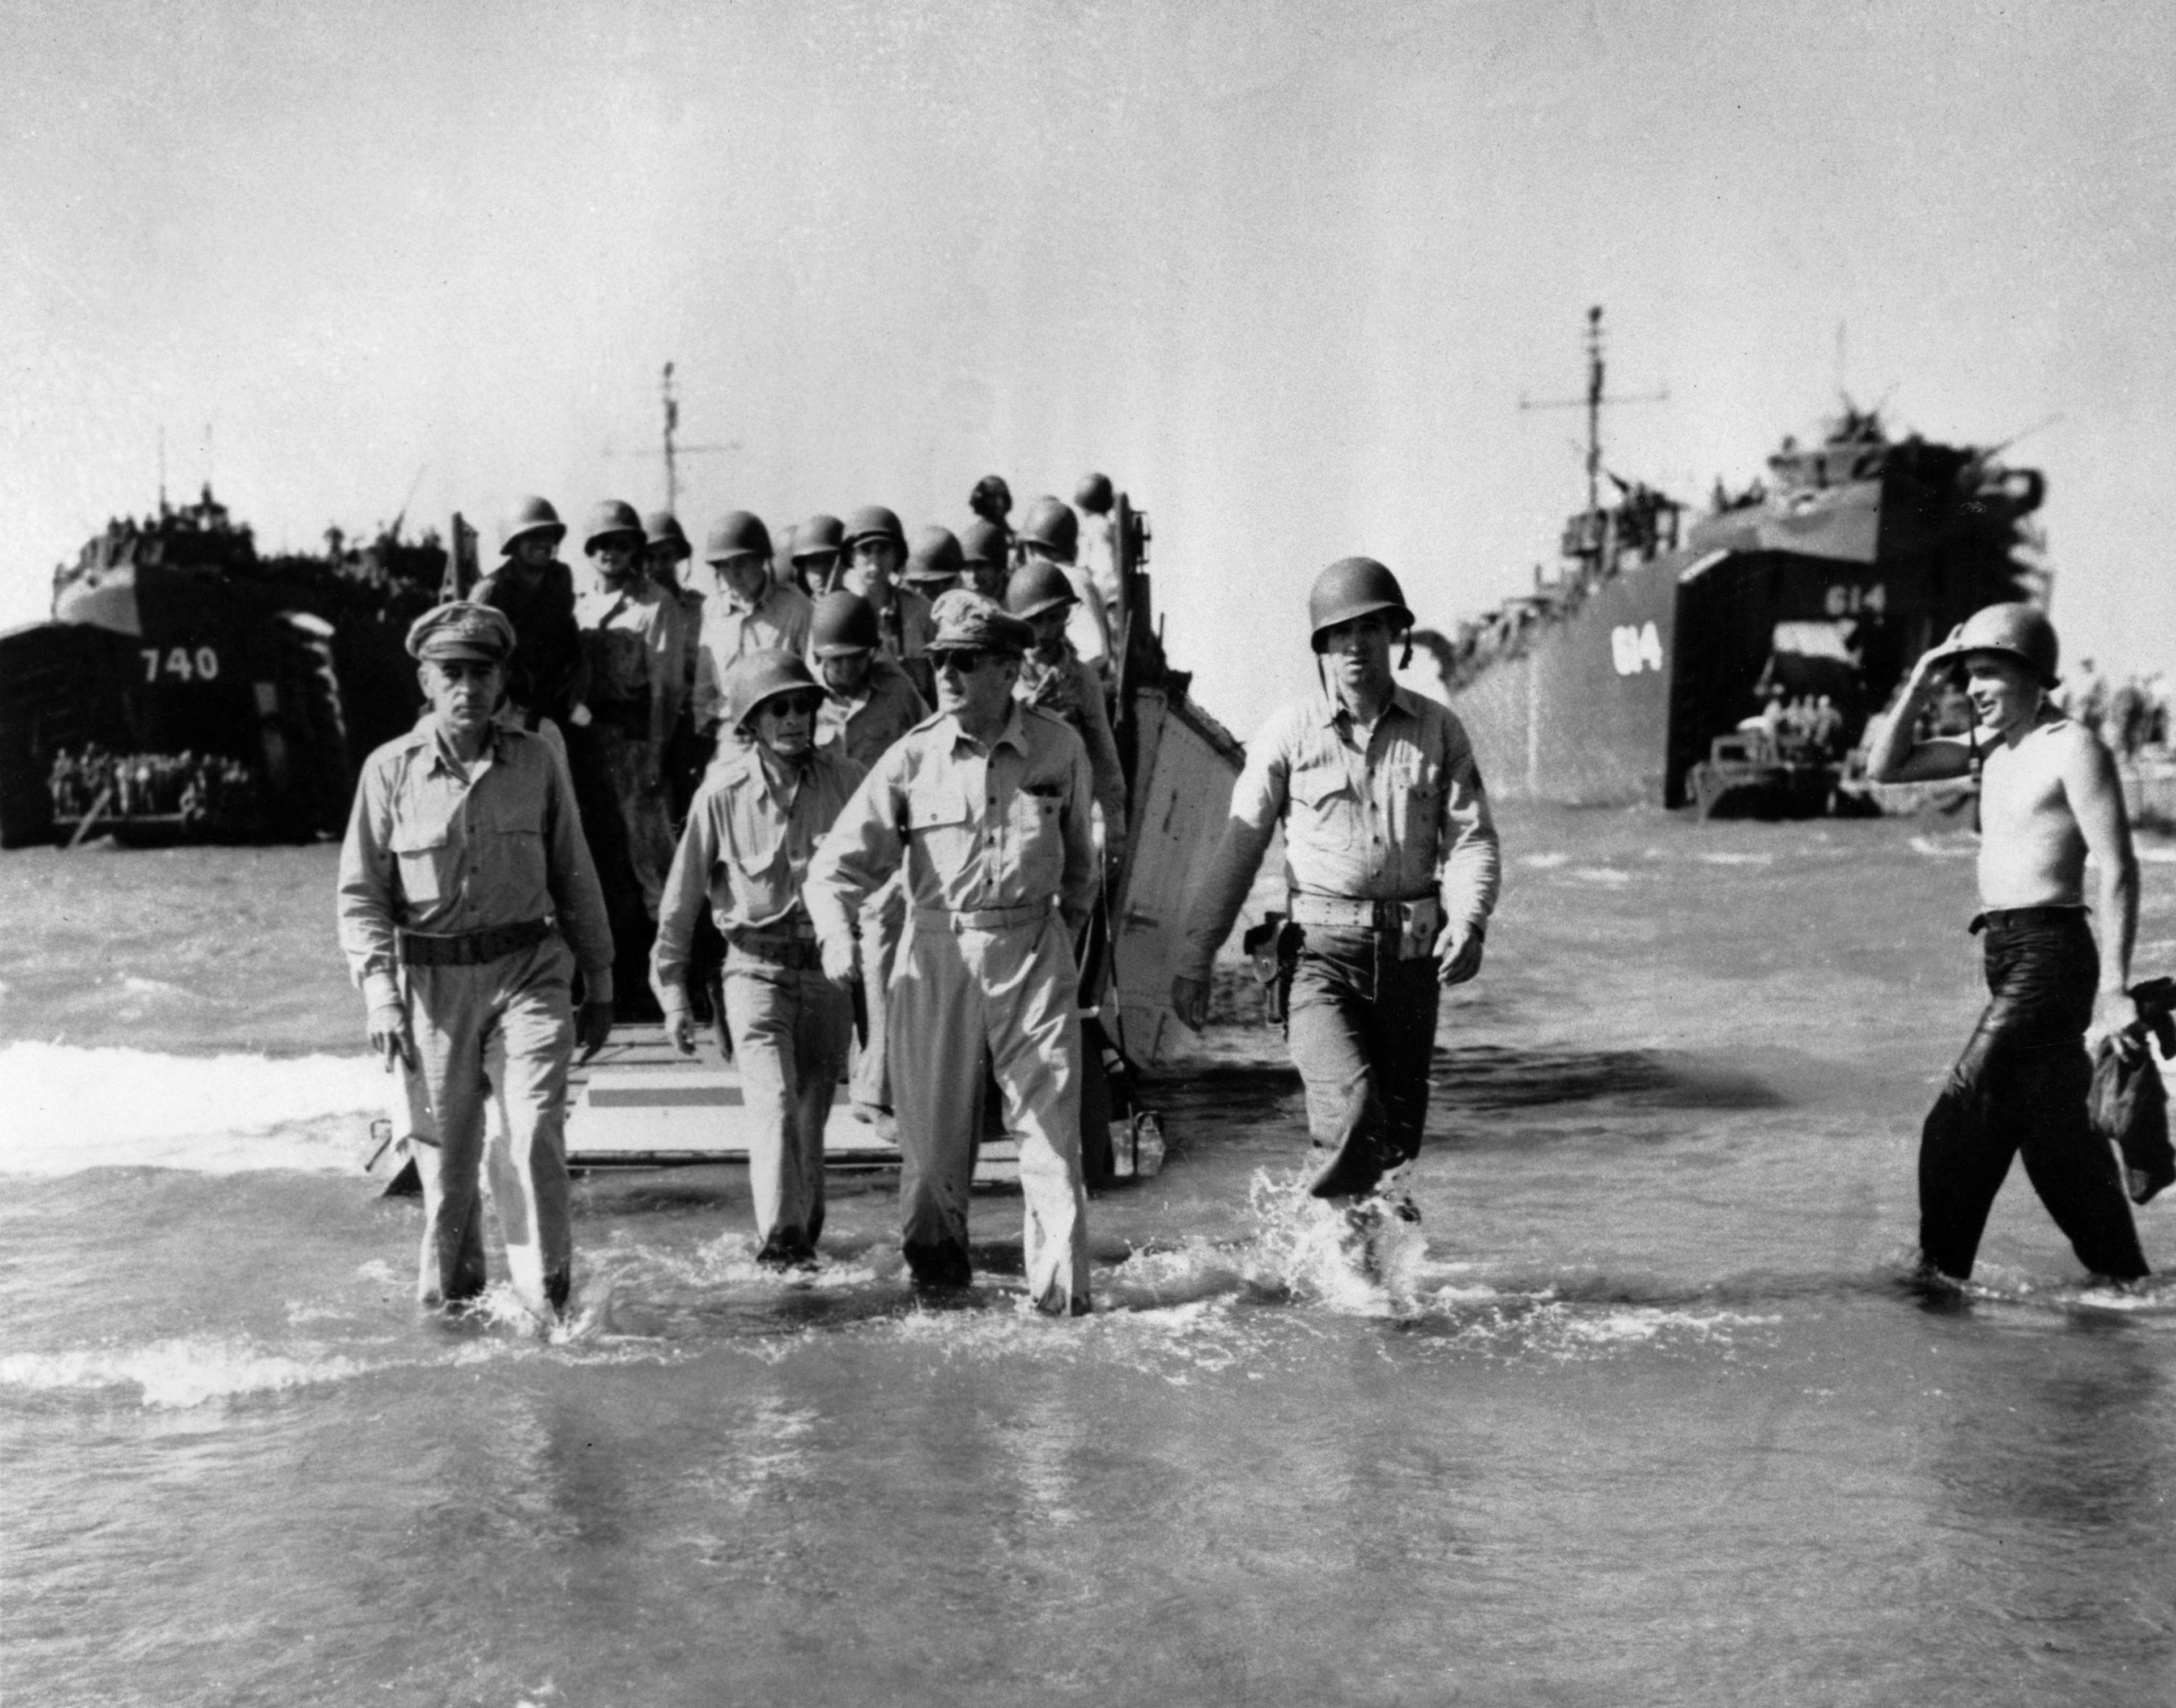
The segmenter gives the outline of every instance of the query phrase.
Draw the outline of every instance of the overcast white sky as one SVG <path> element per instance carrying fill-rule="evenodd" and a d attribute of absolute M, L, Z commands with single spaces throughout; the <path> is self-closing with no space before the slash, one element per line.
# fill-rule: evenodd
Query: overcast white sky
<path fill-rule="evenodd" d="M 269 547 L 389 519 L 422 469 L 411 515 L 491 517 L 531 488 L 574 511 L 607 494 L 657 503 L 657 370 L 678 362 L 686 440 L 737 447 L 686 464 L 685 520 L 745 505 L 775 522 L 875 501 L 957 528 L 976 476 L 1000 471 L 1023 500 L 1104 467 L 1151 512 L 1170 641 L 1206 704 L 1243 732 L 1305 676 L 1304 589 L 1324 563 L 1362 550 L 1390 563 L 1425 620 L 1442 623 L 1524 586 L 1580 494 L 1577 414 L 1520 413 L 1518 399 L 1575 395 L 1586 305 L 1607 305 L 1614 388 L 1670 394 L 1608 420 L 1608 460 L 1690 498 L 1754 475 L 1782 433 L 1812 434 L 1845 383 L 1928 437 L 1985 444 L 2060 412 L 2015 459 L 2043 466 L 2065 652 L 2136 668 L 2176 666 L 2176 590 L 2158 482 L 2176 462 L 2176 8 L 2157 4 L 1786 3 L 1164 3 L 345 4 L 10 2 L 0 16 L 0 345 L 8 378 L 0 411 L 0 626 L 44 615 L 51 570 L 111 514 L 152 506 L 160 426 L 177 496 L 204 476 Z"/>

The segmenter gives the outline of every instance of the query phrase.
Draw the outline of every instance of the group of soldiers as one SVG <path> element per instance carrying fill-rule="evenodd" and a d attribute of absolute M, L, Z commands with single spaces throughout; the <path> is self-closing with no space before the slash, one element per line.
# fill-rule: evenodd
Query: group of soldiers
<path fill-rule="evenodd" d="M 515 518 L 499 574 L 416 620 L 408 641 L 431 707 L 416 729 L 371 756 L 360 782 L 340 874 L 341 942 L 367 998 L 373 1045 L 420 1076 L 432 1113 L 420 1297 L 457 1304 L 483 1288 L 479 1171 L 489 1166 L 509 1249 L 531 1250 L 543 1308 L 564 1308 L 572 1270 L 563 1121 L 571 1053 L 602 1045 L 614 1014 L 614 922 L 590 846 L 618 835 L 654 934 L 645 969 L 674 1043 L 693 1051 L 701 928 L 722 941 L 717 996 L 753 1114 L 750 1183 L 761 1262 L 786 1268 L 813 1262 L 824 1222 L 824 1129 L 865 1013 L 855 1101 L 896 1117 L 903 1257 L 918 1288 L 956 1289 L 969 1281 L 968 1195 L 987 1085 L 1019 1146 L 1028 1293 L 1038 1309 L 1066 1315 L 1090 1308 L 1083 1153 L 1082 942 L 1127 829 L 1102 673 L 1074 643 L 1112 645 L 1098 591 L 1054 511 L 1031 519 L 998 597 L 993 567 L 926 538 L 913 549 L 888 509 L 797 529 L 782 572 L 759 519 L 732 512 L 708 536 L 715 590 L 696 608 L 671 573 L 688 553 L 677 528 L 601 505 L 585 542 L 597 585 L 573 594 L 547 508 L 532 499 Z M 1171 1006 L 1189 1026 L 1208 1020 L 1210 966 L 1281 830 L 1289 901 L 1254 934 L 1307 1096 L 1313 1195 L 1341 1207 L 1356 1234 L 1416 1211 L 1395 1177 L 1421 1148 L 1440 992 L 1477 974 L 1501 877 L 1499 841 L 1470 741 L 1455 713 L 1397 683 L 1391 660 L 1415 617 L 1387 567 L 1352 557 L 1317 577 L 1307 612 L 1318 683 L 1259 731 L 1189 907 Z M 1939 666 L 1969 666 L 1974 704 L 2003 750 L 1987 758 L 1986 920 L 2005 956 L 1988 1016 L 1928 1123 L 1922 1155 L 1923 1243 L 1934 1272 L 1967 1275 L 1987 1205 L 2016 1150 L 2090 1267 L 2120 1277 L 2145 1273 L 2105 1145 L 2092 1156 L 2073 1058 L 2099 988 L 2103 1020 L 2124 1025 L 2137 873 L 2104 748 L 2053 708 L 2054 633 L 2033 613 L 1983 623 L 1922 662 L 1874 755 L 1880 771 L 1931 775 L 1965 761 L 1910 734 Z M 713 747 L 675 830 L 667 764 L 681 710 L 694 705 L 680 738 Z M 2083 924 L 2085 849 L 2102 854 L 2106 931 L 2097 967 Z M 486 1085 L 504 1101 L 507 1144 L 483 1155 Z M 604 780 L 578 805 L 582 750 Z"/>
<path fill-rule="evenodd" d="M 851 1060 L 857 1114 L 892 1125 L 902 1152 L 904 1248 L 918 1282 L 947 1287 L 967 1280 L 966 1199 L 984 1085 L 993 1085 L 1020 1147 L 1031 1287 L 1044 1309 L 1087 1308 L 1080 1106 L 1084 1078 L 1078 947 L 1126 842 L 1126 786 L 1107 712 L 1116 576 L 1108 478 L 1094 475 L 1068 503 L 1042 498 L 1015 532 L 1003 481 L 982 481 L 964 534 L 927 528 L 911 546 L 895 514 L 881 507 L 802 522 L 780 554 L 760 518 L 735 510 L 709 530 L 707 592 L 682 581 L 693 550 L 676 519 L 607 500 L 589 516 L 580 578 L 558 555 L 568 532 L 547 500 L 522 499 L 502 530 L 502 563 L 470 593 L 423 614 L 408 639 L 429 706 L 416 729 L 371 757 L 358 787 L 341 872 L 341 940 L 370 1007 L 373 1043 L 417 1076 L 429 1113 L 421 1297 L 454 1303 L 481 1290 L 481 1171 L 490 1165 L 503 1218 L 535 1254 L 534 1292 L 552 1309 L 564 1304 L 571 1270 L 563 1137 L 566 1077 L 575 1033 L 594 1048 L 641 979 L 678 1047 L 692 1053 L 699 1006 L 721 1022 L 761 1132 L 750 1153 L 759 1261 L 784 1267 L 812 1261 L 824 1221 L 822 1146 L 835 1088 Z M 509 1144 L 487 1159 L 482 1123 L 485 1085 L 500 1093 Z"/>

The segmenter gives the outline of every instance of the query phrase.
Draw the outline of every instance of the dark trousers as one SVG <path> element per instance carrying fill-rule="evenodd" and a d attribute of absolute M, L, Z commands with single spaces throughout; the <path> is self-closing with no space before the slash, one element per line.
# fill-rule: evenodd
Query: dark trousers
<path fill-rule="evenodd" d="M 1969 1276 L 1988 1212 L 2015 1156 L 2021 1155 L 2029 1180 L 2086 1268 L 2097 1275 L 2127 1280 L 2148 1274 L 2113 1150 L 2092 1129 L 2086 1114 L 2091 1066 L 2081 1040 L 2092 1017 L 2098 973 L 2097 950 L 2081 910 L 2036 910 L 2029 918 L 1988 922 L 1984 945 L 1985 975 L 1992 998 L 1923 1125 L 1918 1165 L 1922 1252 L 1936 1270 L 1961 1281 Z"/>
<path fill-rule="evenodd" d="M 1439 998 L 1438 962 L 1432 955 L 1400 961 L 1395 933 L 1308 926 L 1293 971 L 1287 1004 L 1287 1039 L 1292 1058 L 1304 1082 L 1312 1143 L 1332 1153 L 1357 1144 L 1383 1173 L 1418 1155 L 1425 1122 Z"/>

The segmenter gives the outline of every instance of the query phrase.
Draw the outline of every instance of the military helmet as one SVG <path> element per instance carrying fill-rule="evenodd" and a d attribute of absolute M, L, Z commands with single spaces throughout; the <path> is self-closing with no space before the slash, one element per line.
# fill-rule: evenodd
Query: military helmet
<path fill-rule="evenodd" d="M 933 525 L 920 530 L 900 574 L 900 579 L 909 583 L 957 579 L 964 573 L 965 563 L 959 539 L 948 529 Z"/>
<path fill-rule="evenodd" d="M 568 532 L 550 501 L 540 496 L 530 495 L 519 498 L 500 527 L 501 555 L 510 555 L 517 543 L 526 536 L 547 532 L 555 546 Z"/>
<path fill-rule="evenodd" d="M 1012 615 L 1028 620 L 1053 609 L 1080 602 L 1078 592 L 1063 568 L 1053 563 L 1041 561 L 1026 563 L 1013 572 L 1005 588 L 1004 607 Z"/>
<path fill-rule="evenodd" d="M 1001 524 L 1012 509 L 1013 500 L 1009 487 L 1002 476 L 993 474 L 982 477 L 971 490 L 969 503 L 971 512 L 990 521 Z"/>
<path fill-rule="evenodd" d="M 907 547 L 902 524 L 896 514 L 884 506 L 868 506 L 856 511 L 845 526 L 845 544 L 849 549 L 868 537 L 884 538 L 894 541 L 903 556 Z"/>
<path fill-rule="evenodd" d="M 1338 560 L 1320 574 L 1309 593 L 1308 612 L 1313 645 L 1320 651 L 1325 630 L 1374 612 L 1384 612 L 1391 617 L 1394 629 L 1409 629 L 1415 620 L 1394 575 L 1384 565 L 1371 558 L 1355 557 Z"/>
<path fill-rule="evenodd" d="M 1962 660 L 1968 654 L 1985 652 L 2005 656 L 2024 666 L 2043 688 L 2052 688 L 2058 684 L 2059 641 L 2055 631 L 2044 613 L 2037 607 L 2023 602 L 2005 602 L 1983 607 L 1960 625 L 1939 650 L 1942 655 Z"/>
<path fill-rule="evenodd" d="M 881 643 L 877 612 L 866 599 L 851 591 L 840 590 L 822 595 L 814 604 L 810 628 L 810 649 L 817 658 L 835 657 L 859 651 L 874 651 Z"/>
<path fill-rule="evenodd" d="M 645 519 L 645 546 L 654 548 L 662 546 L 673 547 L 676 561 L 683 560 L 692 554 L 692 547 L 681 525 L 672 513 L 666 509 L 651 512 Z"/>
<path fill-rule="evenodd" d="M 840 552 L 845 548 L 845 528 L 840 519 L 819 512 L 801 524 L 795 529 L 791 552 L 792 561 L 797 563 L 816 555 Z"/>
<path fill-rule="evenodd" d="M 979 563 L 1002 566 L 1009 560 L 1009 536 L 1005 528 L 980 517 L 963 529 L 958 537 L 964 566 Z"/>
<path fill-rule="evenodd" d="M 1108 512 L 1114 500 L 1113 487 L 1108 476 L 1100 472 L 1091 472 L 1080 479 L 1074 496 L 1074 503 L 1080 509 L 1099 515 Z"/>
<path fill-rule="evenodd" d="M 801 658 L 778 650 L 761 650 L 742 655 L 728 670 L 726 681 L 726 721 L 735 730 L 744 728 L 755 710 L 765 701 L 786 694 L 805 693 L 821 697 L 824 693 Z"/>
<path fill-rule="evenodd" d="M 645 542 L 645 532 L 640 517 L 631 505 L 621 500 L 602 500 L 592 507 L 585 528 L 585 552 L 593 552 L 600 542 L 626 536 L 638 551 Z"/>
<path fill-rule="evenodd" d="M 1023 541 L 1039 547 L 1063 561 L 1070 561 L 1076 556 L 1078 543 L 1078 519 L 1071 508 L 1053 495 L 1046 495 L 1037 499 L 1019 535 Z"/>
<path fill-rule="evenodd" d="M 722 516 L 712 525 L 706 540 L 705 561 L 712 563 L 737 555 L 753 553 L 767 559 L 772 555 L 772 543 L 766 527 L 759 517 L 743 510 L 734 510 Z"/>

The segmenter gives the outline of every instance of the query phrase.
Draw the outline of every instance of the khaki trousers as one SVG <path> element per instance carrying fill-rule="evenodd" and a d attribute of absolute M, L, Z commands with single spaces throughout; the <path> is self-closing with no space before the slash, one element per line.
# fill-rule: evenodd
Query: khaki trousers
<path fill-rule="evenodd" d="M 902 1247 L 917 1279 L 955 1285 L 967 1280 L 970 1187 L 982 1121 L 982 1057 L 987 1052 L 1004 1104 L 1004 1128 L 1019 1140 L 1025 1265 L 1031 1297 L 1045 1312 L 1084 1314 L 1089 1309 L 1089 1265 L 1080 1141 L 1080 1030 L 1077 1010 L 1078 973 L 1064 922 L 1054 911 L 1022 925 L 987 930 L 965 927 L 946 915 L 917 916 L 911 926 L 889 993 L 889 1036 L 901 1165 Z"/>
<path fill-rule="evenodd" d="M 510 1280 L 529 1308 L 563 1306 L 570 1283 L 572 1248 L 564 1125 L 568 1073 L 574 1042 L 570 984 L 575 964 L 571 949 L 556 935 L 527 949 L 479 966 L 413 966 L 405 969 L 410 1022 L 438 1144 L 415 1148 L 424 1195 L 424 1225 L 418 1282 L 418 1300 L 431 1307 L 475 1297 L 486 1286 L 481 1175 L 487 1153 L 487 1102 L 495 1090 L 505 1117 L 505 1145 L 488 1146 L 492 1196 L 504 1234 Z"/>
<path fill-rule="evenodd" d="M 847 1058 L 852 1025 L 851 999 L 816 970 L 788 969 L 729 947 L 722 982 L 745 1106 L 753 1120 L 750 1142 L 750 1184 L 757 1232 L 767 1254 L 791 1259 L 813 1250 L 824 1221 L 824 1137 L 835 1091 Z"/>

